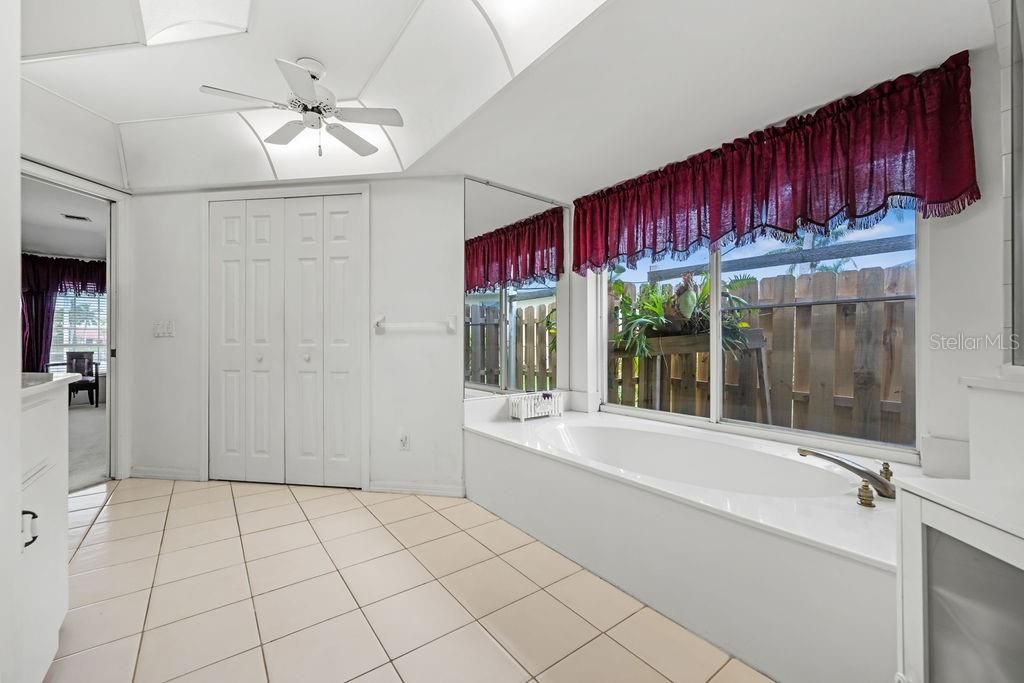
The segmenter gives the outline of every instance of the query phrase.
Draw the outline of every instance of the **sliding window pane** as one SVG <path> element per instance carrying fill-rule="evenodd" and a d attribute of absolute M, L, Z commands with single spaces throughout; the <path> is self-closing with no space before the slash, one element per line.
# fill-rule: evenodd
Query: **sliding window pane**
<path fill-rule="evenodd" d="M 649 259 L 643 259 L 633 268 L 618 267 L 609 273 L 608 304 L 608 403 L 703 417 L 710 417 L 710 300 L 708 269 L 708 251 L 701 248 L 685 259 L 667 259 L 654 263 Z"/>
<path fill-rule="evenodd" d="M 891 210 L 880 223 L 866 230 L 834 229 L 827 237 L 808 233 L 800 239 L 785 242 L 767 238 L 722 252 L 723 418 L 912 446 L 915 439 L 915 214 L 911 211 Z"/>

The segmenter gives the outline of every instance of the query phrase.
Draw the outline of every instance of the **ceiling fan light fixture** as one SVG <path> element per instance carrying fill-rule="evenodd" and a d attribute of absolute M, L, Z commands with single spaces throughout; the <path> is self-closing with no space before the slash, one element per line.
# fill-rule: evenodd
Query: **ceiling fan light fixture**
<path fill-rule="evenodd" d="M 333 93 L 319 81 L 327 71 L 322 63 L 310 57 L 300 57 L 294 62 L 279 58 L 275 61 L 290 91 L 286 104 L 209 85 L 200 85 L 200 91 L 209 94 L 239 100 L 267 108 L 274 108 L 293 112 L 302 118 L 286 122 L 263 140 L 268 144 L 287 145 L 305 129 L 324 131 L 360 156 L 370 156 L 380 149 L 354 131 L 339 123 L 326 123 L 325 118 L 350 123 L 383 126 L 404 126 L 404 121 L 398 110 L 393 108 L 341 107 Z M 317 156 L 324 156 L 318 139 Z"/>

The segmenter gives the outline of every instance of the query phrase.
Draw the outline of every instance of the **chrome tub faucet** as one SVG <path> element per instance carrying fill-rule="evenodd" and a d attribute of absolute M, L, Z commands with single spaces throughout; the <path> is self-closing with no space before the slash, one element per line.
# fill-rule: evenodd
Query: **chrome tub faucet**
<path fill-rule="evenodd" d="M 890 479 L 892 475 L 888 463 L 884 463 L 881 472 L 877 473 L 862 466 L 850 460 L 834 454 L 825 453 L 805 448 L 797 448 L 798 455 L 806 457 L 810 456 L 820 458 L 836 465 L 852 473 L 871 484 L 879 496 L 890 499 L 894 499 L 896 495 L 896 489 Z"/>

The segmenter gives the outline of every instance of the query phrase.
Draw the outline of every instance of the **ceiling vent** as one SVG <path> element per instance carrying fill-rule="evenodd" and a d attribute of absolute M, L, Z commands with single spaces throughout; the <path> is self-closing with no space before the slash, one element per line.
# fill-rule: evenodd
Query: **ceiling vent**
<path fill-rule="evenodd" d="M 66 219 L 71 221 L 88 222 L 92 222 L 92 218 L 85 216 L 64 213 L 60 214 Z"/>

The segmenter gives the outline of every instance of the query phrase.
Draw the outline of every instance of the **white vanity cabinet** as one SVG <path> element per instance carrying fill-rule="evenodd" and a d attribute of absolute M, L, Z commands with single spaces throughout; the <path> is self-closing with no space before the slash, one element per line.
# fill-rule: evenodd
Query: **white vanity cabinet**
<path fill-rule="evenodd" d="M 27 683 L 42 681 L 57 650 L 59 631 L 68 607 L 68 520 L 67 505 L 68 483 L 68 429 L 67 384 L 80 375 L 61 375 L 50 377 L 26 375 L 22 391 L 21 451 L 22 469 L 22 552 L 19 570 L 21 661 L 22 678 Z"/>
<path fill-rule="evenodd" d="M 897 683 L 963 683 L 969 681 L 992 683 L 1018 683 L 1024 680 L 1024 499 L 1020 482 L 916 478 L 899 481 L 899 638 Z"/>

